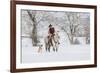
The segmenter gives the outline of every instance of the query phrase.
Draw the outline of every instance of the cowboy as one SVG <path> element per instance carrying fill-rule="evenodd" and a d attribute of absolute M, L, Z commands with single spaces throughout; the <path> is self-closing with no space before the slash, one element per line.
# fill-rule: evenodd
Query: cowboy
<path fill-rule="evenodd" d="M 50 33 L 51 37 L 54 37 L 55 33 L 55 31 L 54 27 L 52 27 L 51 23 L 49 26 L 49 35 Z"/>
<path fill-rule="evenodd" d="M 50 43 L 53 45 L 52 40 L 52 38 L 55 43 L 54 35 L 55 37 L 55 29 L 54 28 L 50 23 L 49 28 L 49 32 L 48 30 L 49 35 L 48 38 Z"/>

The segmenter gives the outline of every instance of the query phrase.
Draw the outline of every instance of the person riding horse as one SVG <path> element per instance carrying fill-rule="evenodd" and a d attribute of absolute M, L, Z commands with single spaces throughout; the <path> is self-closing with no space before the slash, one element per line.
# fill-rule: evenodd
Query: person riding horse
<path fill-rule="evenodd" d="M 52 40 L 55 41 L 54 39 L 55 33 L 55 29 L 50 23 L 49 28 L 49 32 L 48 30 L 49 36 L 47 37 L 51 40 L 49 40 L 51 43 L 52 45 Z"/>
<path fill-rule="evenodd" d="M 53 51 L 57 51 L 58 49 L 58 45 L 60 44 L 59 41 L 60 36 L 59 35 L 59 31 L 55 31 L 55 29 L 50 23 L 49 27 L 48 34 L 46 38 L 44 39 L 45 41 L 45 45 L 46 49 L 45 47 L 46 51 L 49 51 L 50 53 L 50 47 L 53 47 Z"/>

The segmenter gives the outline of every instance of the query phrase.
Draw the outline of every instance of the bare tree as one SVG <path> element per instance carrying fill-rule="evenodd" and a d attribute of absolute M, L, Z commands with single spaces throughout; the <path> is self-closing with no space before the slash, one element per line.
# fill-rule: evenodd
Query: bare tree
<path fill-rule="evenodd" d="M 38 38 L 37 32 L 37 28 L 40 22 L 45 20 L 48 16 L 49 15 L 46 15 L 44 11 L 32 11 L 34 10 L 30 11 L 32 10 L 27 10 L 27 12 L 33 24 L 32 27 L 33 27 L 32 32 L 32 36 L 31 34 L 32 40 L 33 47 L 34 46 L 36 46 L 39 41 Z"/>
<path fill-rule="evenodd" d="M 29 16 L 33 23 L 32 36 L 32 43 L 33 45 L 37 45 L 38 40 L 37 39 L 37 25 L 36 16 L 36 12 L 32 13 L 32 12 L 27 10 L 27 12 Z"/>
<path fill-rule="evenodd" d="M 67 27 L 66 25 L 67 29 L 66 31 L 71 44 L 75 43 L 74 42 L 74 38 L 76 35 L 78 31 L 78 28 L 80 24 L 80 14 L 78 13 L 74 13 L 69 12 L 65 13 L 67 21 Z"/>

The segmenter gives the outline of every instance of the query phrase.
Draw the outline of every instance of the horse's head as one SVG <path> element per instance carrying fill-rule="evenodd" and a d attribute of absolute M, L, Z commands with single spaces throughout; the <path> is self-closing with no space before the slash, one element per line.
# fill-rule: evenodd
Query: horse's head
<path fill-rule="evenodd" d="M 55 34 L 55 38 L 59 39 L 60 38 L 59 33 L 59 31 L 56 31 Z"/>

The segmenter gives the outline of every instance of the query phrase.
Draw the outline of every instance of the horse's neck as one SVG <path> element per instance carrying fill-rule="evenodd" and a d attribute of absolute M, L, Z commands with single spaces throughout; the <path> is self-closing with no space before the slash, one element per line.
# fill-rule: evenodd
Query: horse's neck
<path fill-rule="evenodd" d="M 58 32 L 57 34 L 56 32 L 55 37 L 59 37 Z"/>

